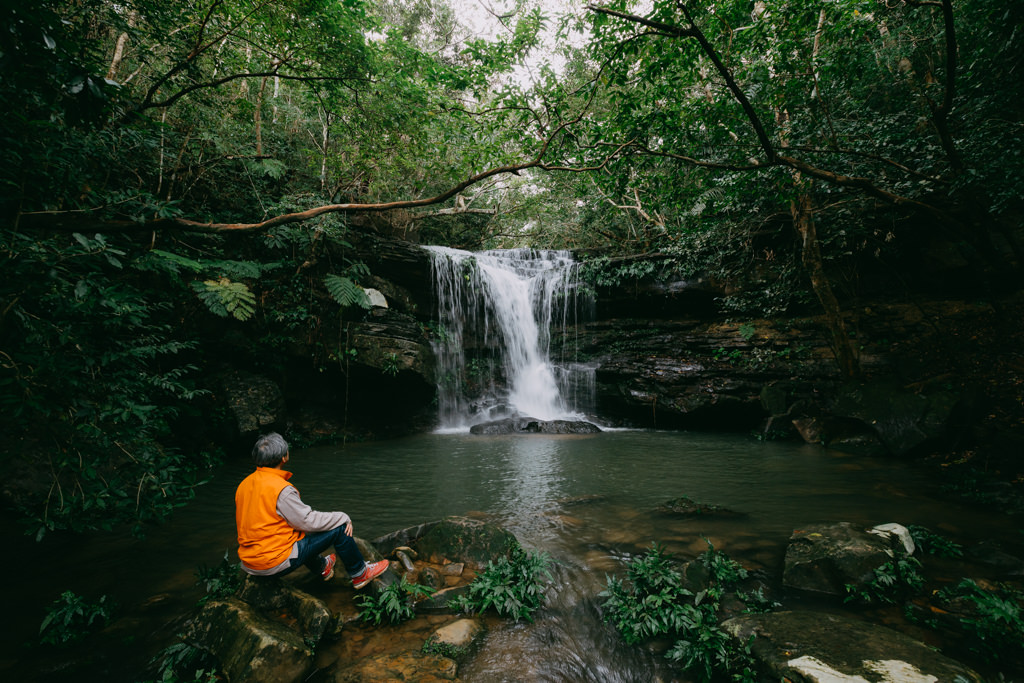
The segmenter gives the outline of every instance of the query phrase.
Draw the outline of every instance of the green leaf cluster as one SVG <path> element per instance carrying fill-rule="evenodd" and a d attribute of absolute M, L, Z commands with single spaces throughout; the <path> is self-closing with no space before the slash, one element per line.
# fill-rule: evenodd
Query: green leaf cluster
<path fill-rule="evenodd" d="M 902 554 L 898 554 L 885 563 L 875 568 L 870 579 L 862 585 L 846 584 L 847 597 L 844 602 L 856 602 L 867 605 L 876 604 L 896 604 L 915 594 L 919 593 L 924 584 L 924 578 L 920 572 L 922 565 L 918 559 Z"/>
<path fill-rule="evenodd" d="M 1008 585 L 985 590 L 972 579 L 962 579 L 959 584 L 940 590 L 940 598 L 967 606 L 968 615 L 959 618 L 960 624 L 968 636 L 966 647 L 991 663 L 1002 664 L 1020 661 L 1024 654 L 1024 593 Z"/>
<path fill-rule="evenodd" d="M 708 586 L 696 592 L 687 587 L 687 581 L 671 556 L 656 542 L 645 554 L 629 561 L 625 580 L 609 575 L 605 590 L 600 593 L 605 619 L 617 628 L 627 643 L 639 644 L 658 637 L 675 638 L 675 644 L 665 655 L 697 680 L 710 681 L 721 675 L 729 675 L 735 680 L 754 680 L 749 645 L 739 647 L 720 626 L 717 615 L 721 598 L 726 590 L 746 577 L 746 570 L 723 553 L 716 551 L 708 541 L 708 551 L 695 560 L 708 571 Z"/>
<path fill-rule="evenodd" d="M 3 363 L 0 369 L 0 419 L 19 455 L 7 464 L 35 484 L 20 489 L 14 501 L 37 539 L 50 530 L 108 528 L 130 521 L 138 531 L 144 522 L 161 518 L 185 502 L 215 458 L 209 455 L 186 455 L 171 445 L 171 425 L 207 392 L 196 384 L 194 358 L 198 342 L 176 334 L 174 303 L 162 292 L 146 287 L 147 270 L 137 267 L 137 249 L 126 240 L 80 234 L 35 238 L 12 231 L 0 231 L 0 254 L 7 276 L 0 285 L 4 311 L 0 335 Z"/>
<path fill-rule="evenodd" d="M 80 639 L 96 629 L 109 623 L 112 608 L 103 595 L 97 602 L 91 602 L 71 591 L 65 591 L 53 604 L 42 621 L 39 632 L 39 641 L 45 644 L 64 645 Z"/>
<path fill-rule="evenodd" d="M 552 560 L 546 553 L 526 550 L 516 544 L 510 550 L 509 556 L 490 562 L 468 587 L 467 592 L 452 603 L 452 607 L 460 611 L 482 613 L 492 607 L 499 615 L 511 617 L 516 621 L 522 619 L 532 621 L 534 612 L 543 605 L 547 588 L 552 580 L 551 567 Z"/>
<path fill-rule="evenodd" d="M 919 525 L 909 525 L 908 529 L 916 547 L 928 554 L 949 558 L 958 558 L 963 556 L 963 546 L 931 531 L 927 528 Z"/>
<path fill-rule="evenodd" d="M 362 621 L 378 625 L 385 623 L 394 625 L 407 621 L 415 616 L 415 601 L 433 593 L 434 589 L 418 584 L 409 583 L 407 577 L 403 575 L 400 581 L 386 586 L 373 595 L 359 594 L 356 599 Z"/>
<path fill-rule="evenodd" d="M 213 567 L 201 566 L 197 569 L 198 584 L 204 588 L 204 595 L 199 604 L 203 604 L 210 600 L 214 600 L 236 594 L 244 580 L 244 574 L 241 568 L 240 562 L 232 561 L 227 549 L 219 564 Z"/>

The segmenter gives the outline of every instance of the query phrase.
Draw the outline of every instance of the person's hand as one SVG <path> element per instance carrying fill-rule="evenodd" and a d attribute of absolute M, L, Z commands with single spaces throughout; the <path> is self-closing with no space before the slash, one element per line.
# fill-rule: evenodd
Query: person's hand
<path fill-rule="evenodd" d="M 345 531 L 346 535 L 351 536 L 349 537 L 353 536 L 353 526 L 351 521 L 347 523 L 346 524 Z"/>

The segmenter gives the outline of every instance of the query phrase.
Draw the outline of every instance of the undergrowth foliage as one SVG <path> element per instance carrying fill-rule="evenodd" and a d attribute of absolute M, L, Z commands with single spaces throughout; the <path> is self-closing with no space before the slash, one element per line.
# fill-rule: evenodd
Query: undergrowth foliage
<path fill-rule="evenodd" d="M 859 586 L 851 584 L 846 585 L 847 596 L 844 602 L 858 602 L 864 604 L 897 604 L 920 591 L 924 584 L 924 578 L 921 573 L 922 565 L 917 559 L 899 553 L 885 563 L 874 569 L 870 580 Z"/>
<path fill-rule="evenodd" d="M 662 547 L 655 543 L 644 555 L 635 558 L 629 563 L 625 580 L 608 576 L 606 589 L 600 593 L 606 620 L 617 628 L 627 643 L 636 645 L 658 637 L 675 638 L 675 644 L 665 655 L 698 680 L 708 681 L 720 675 L 729 675 L 735 680 L 754 680 L 749 645 L 739 646 L 719 625 L 717 613 L 722 595 L 746 577 L 746 570 L 722 553 L 715 551 L 708 541 L 708 550 L 696 560 L 706 569 L 709 577 L 706 585 L 689 587 L 682 569 Z"/>
<path fill-rule="evenodd" d="M 56 645 L 64 645 L 80 639 L 95 630 L 109 623 L 111 615 L 111 606 L 106 599 L 106 595 L 100 597 L 98 601 L 91 602 L 71 591 L 65 591 L 53 604 L 41 624 L 39 634 L 40 643 Z"/>
<path fill-rule="evenodd" d="M 6 303 L 0 331 L 0 420 L 20 458 L 10 464 L 22 484 L 14 500 L 30 532 L 38 538 L 53 530 L 107 529 L 127 521 L 139 532 L 145 522 L 161 519 L 188 500 L 215 459 L 209 454 L 188 456 L 169 446 L 173 423 L 190 403 L 206 393 L 194 383 L 196 341 L 181 337 L 175 328 L 174 302 L 162 292 L 145 287 L 148 276 L 139 263 L 137 249 L 128 241 L 79 234 L 35 239 L 7 231 L 0 233 L 0 254 L 5 268 L 0 297 Z"/>
<path fill-rule="evenodd" d="M 960 625 L 965 634 L 963 645 L 989 663 L 1000 665 L 1024 662 L 1024 592 L 1006 585 L 997 586 L 992 590 L 985 590 L 972 579 L 962 579 L 957 585 L 943 589 L 939 594 L 942 599 L 966 605 L 970 616 L 959 617 Z"/>
<path fill-rule="evenodd" d="M 508 557 L 503 557 L 496 561 L 491 561 L 469 586 L 467 593 L 452 602 L 452 606 L 459 611 L 482 613 L 492 607 L 499 615 L 532 621 L 534 612 L 543 605 L 547 588 L 552 580 L 551 559 L 546 553 L 526 550 L 514 543 Z"/>
<path fill-rule="evenodd" d="M 355 598 L 360 611 L 360 620 L 378 625 L 382 623 L 398 624 L 408 620 L 415 616 L 415 609 L 414 605 L 417 599 L 427 596 L 435 591 L 429 587 L 410 583 L 404 574 L 399 582 L 391 584 L 382 589 L 375 595 L 360 594 Z"/>
<path fill-rule="evenodd" d="M 211 378 L 201 371 L 218 359 L 223 330 L 248 326 L 265 330 L 265 340 L 249 360 L 280 356 L 278 349 L 317 329 L 323 312 L 310 303 L 327 295 L 327 315 L 343 307 L 362 308 L 367 298 L 355 279 L 370 275 L 365 265 L 343 258 L 333 262 L 344 275 L 303 279 L 284 266 L 288 255 L 300 246 L 308 257 L 315 249 L 344 248 L 343 227 L 334 222 L 319 230 L 320 240 L 282 230 L 271 244 L 242 246 L 214 238 L 156 248 L 125 235 L 83 234 L 37 236 L 0 229 L 0 263 L 6 276 L 0 282 L 0 422 L 9 438 L 10 504 L 17 509 L 28 533 L 39 539 L 51 531 L 108 530 L 125 523 L 141 535 L 147 523 L 159 521 L 188 501 L 219 459 L 219 450 L 201 435 L 187 433 L 197 425 L 210 428 L 218 418 L 211 410 Z"/>

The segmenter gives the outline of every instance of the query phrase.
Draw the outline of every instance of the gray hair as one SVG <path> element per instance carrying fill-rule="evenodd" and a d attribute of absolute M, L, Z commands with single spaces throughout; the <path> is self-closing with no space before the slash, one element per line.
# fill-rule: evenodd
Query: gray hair
<path fill-rule="evenodd" d="M 289 451 L 289 447 L 287 441 L 279 434 L 275 432 L 271 432 L 260 437 L 257 441 L 251 453 L 257 467 L 275 467 L 280 464 Z"/>

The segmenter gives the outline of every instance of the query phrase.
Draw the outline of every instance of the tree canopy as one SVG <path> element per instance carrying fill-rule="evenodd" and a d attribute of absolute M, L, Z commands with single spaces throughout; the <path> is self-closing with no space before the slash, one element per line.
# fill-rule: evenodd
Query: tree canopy
<path fill-rule="evenodd" d="M 308 333 L 312 323 L 299 302 L 314 291 L 344 306 L 358 306 L 367 267 L 346 256 L 316 281 L 302 274 L 331 244 L 345 249 L 355 215 L 372 211 L 398 237 L 470 248 L 517 245 L 580 248 L 610 255 L 658 255 L 657 267 L 754 283 L 737 289 L 724 304 L 736 311 L 772 315 L 817 298 L 831 323 L 837 357 L 847 374 L 856 374 L 856 355 L 842 326 L 842 301 L 856 289 L 859 270 L 919 257 L 937 237 L 954 246 L 986 282 L 1018 282 L 1024 173 L 1021 6 L 989 0 L 753 0 L 560 3 L 510 0 L 487 16 L 490 33 L 469 24 L 462 5 L 441 0 L 198 0 L 187 2 L 57 0 L 4 6 L 0 45 L 0 94 L 8 108 L 0 123 L 0 251 L 5 275 L 0 290 L 0 396 L 11 446 L 36 474 L 16 501 L 34 533 L 157 518 L 185 498 L 206 464 L 183 456 L 195 447 L 173 430 L 208 390 L 197 378 L 203 343 L 183 321 L 200 312 L 234 321 L 271 320 L 279 336 Z M 608 279 L 620 276 L 612 263 L 594 262 Z"/>

